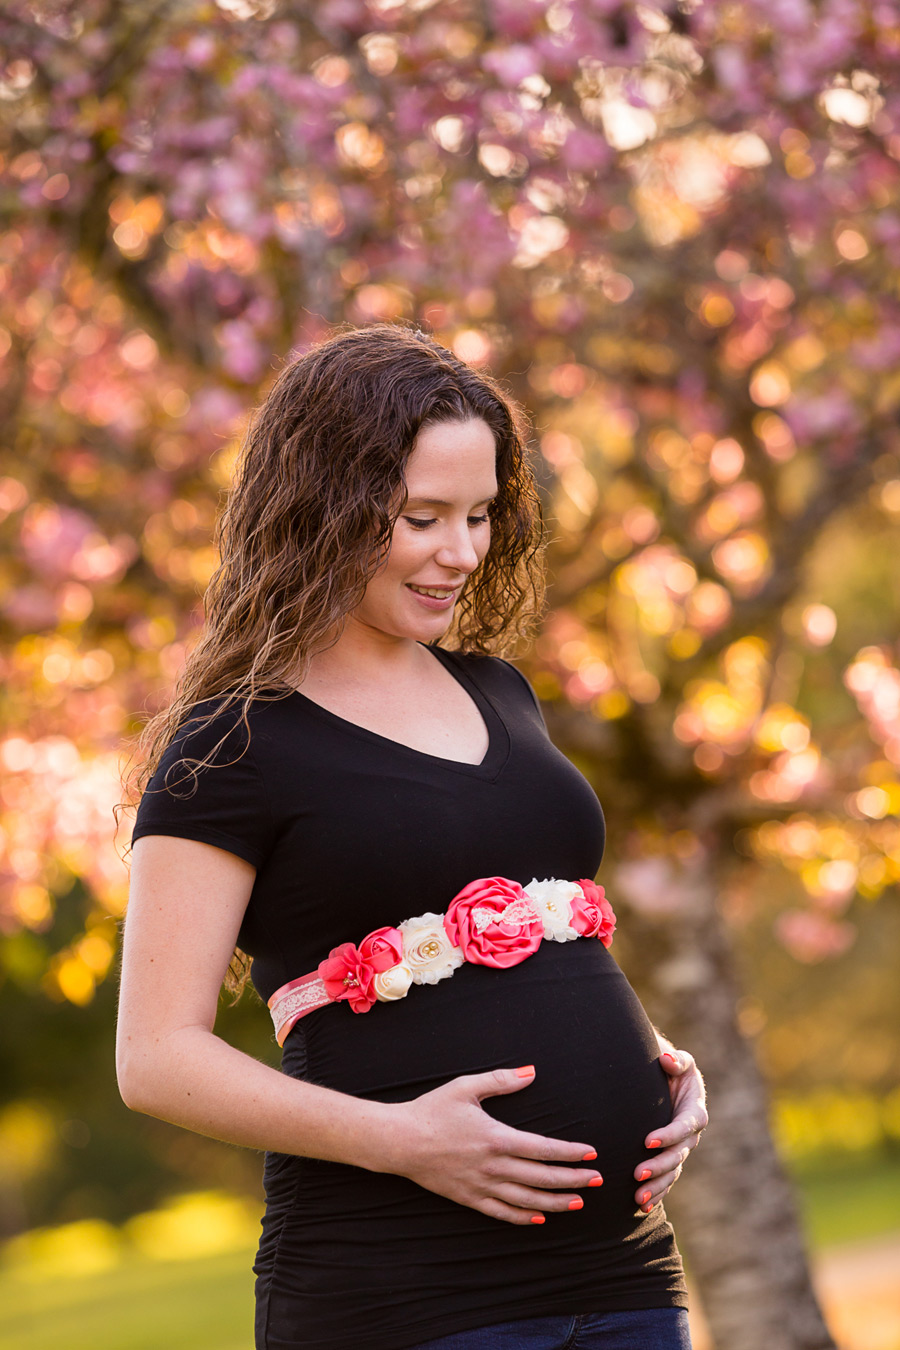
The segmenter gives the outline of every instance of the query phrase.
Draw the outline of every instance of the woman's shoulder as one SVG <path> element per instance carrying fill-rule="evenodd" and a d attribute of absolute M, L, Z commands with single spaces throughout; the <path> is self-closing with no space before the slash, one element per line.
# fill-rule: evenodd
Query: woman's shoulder
<path fill-rule="evenodd" d="M 224 694 L 197 700 L 185 710 L 145 786 L 135 819 L 131 842 L 147 834 L 173 835 L 226 848 L 259 868 L 272 845 L 277 823 L 268 786 L 270 761 L 259 757 L 265 741 L 252 706 L 244 720 L 241 700 L 229 702 Z"/>
<path fill-rule="evenodd" d="M 448 656 L 465 670 L 485 693 L 524 699 L 540 712 L 540 704 L 532 685 L 520 669 L 512 662 L 502 657 L 473 652 L 447 650 L 444 654 Z"/>
<path fill-rule="evenodd" d="M 199 770 L 218 770 L 215 774 L 203 774 L 204 780 L 224 791 L 231 780 L 242 787 L 254 786 L 282 763 L 285 755 L 293 750 L 295 743 L 290 736 L 291 725 L 285 705 L 297 700 L 280 701 L 275 690 L 261 691 L 249 701 L 228 690 L 193 701 L 181 711 L 161 751 L 148 787 L 154 789 L 163 786 L 168 790 L 186 774 L 192 786 Z"/>
<path fill-rule="evenodd" d="M 200 699 L 188 706 L 179 719 L 170 743 L 213 745 L 224 738 L 229 742 L 248 742 L 283 722 L 287 705 L 297 701 L 290 698 L 292 691 L 267 688 L 258 690 L 249 701 L 242 695 L 235 696 L 233 691 L 226 691 Z"/>

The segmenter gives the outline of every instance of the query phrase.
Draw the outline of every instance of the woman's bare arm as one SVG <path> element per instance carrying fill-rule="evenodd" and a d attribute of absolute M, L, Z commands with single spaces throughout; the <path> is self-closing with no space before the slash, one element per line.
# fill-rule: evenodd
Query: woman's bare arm
<path fill-rule="evenodd" d="M 218 995 L 255 877 L 255 869 L 237 856 L 207 844 L 165 836 L 150 836 L 135 841 L 123 950 L 116 1051 L 117 1079 L 124 1102 L 131 1108 L 230 1143 L 339 1160 L 350 1149 L 362 1160 L 379 1105 L 360 1101 L 347 1120 L 342 1094 L 300 1083 L 232 1047 L 213 1034 Z M 340 1136 L 344 1147 L 332 1147 Z"/>
<path fill-rule="evenodd" d="M 213 1032 L 218 995 L 253 885 L 255 868 L 228 851 L 195 841 L 154 834 L 134 842 L 128 914 L 125 923 L 116 1052 L 117 1077 L 122 1098 L 130 1108 L 231 1144 L 352 1164 L 374 1171 L 395 1172 L 460 1203 L 509 1222 L 528 1223 L 544 1211 L 568 1209 L 576 1197 L 572 1190 L 597 1181 L 597 1168 L 574 1167 L 592 1146 L 533 1135 L 500 1124 L 479 1107 L 483 1097 L 523 1089 L 533 1080 L 508 1069 L 457 1078 L 409 1103 L 376 1103 L 296 1080 L 227 1044 Z"/>

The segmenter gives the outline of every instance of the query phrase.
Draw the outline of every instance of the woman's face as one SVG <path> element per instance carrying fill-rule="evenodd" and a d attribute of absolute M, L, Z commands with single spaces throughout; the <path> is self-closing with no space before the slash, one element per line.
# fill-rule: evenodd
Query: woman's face
<path fill-rule="evenodd" d="M 466 580 L 482 562 L 490 545 L 490 526 L 486 508 L 497 492 L 495 437 L 487 424 L 479 418 L 463 422 L 443 422 L 421 429 L 406 468 L 408 500 L 392 531 L 388 557 L 368 585 L 363 599 L 350 619 L 381 639 L 411 639 L 425 642 L 436 641 L 451 624 L 455 604 Z"/>

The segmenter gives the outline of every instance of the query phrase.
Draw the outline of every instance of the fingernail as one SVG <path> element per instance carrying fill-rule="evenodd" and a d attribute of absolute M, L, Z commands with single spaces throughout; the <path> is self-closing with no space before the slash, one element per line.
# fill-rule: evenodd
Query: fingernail
<path fill-rule="evenodd" d="M 588 1161 L 596 1159 L 598 1155 L 597 1154 L 596 1150 L 591 1150 L 584 1155 L 582 1161 Z"/>
<path fill-rule="evenodd" d="M 531 1077 L 535 1075 L 535 1069 L 533 1065 L 529 1066 L 524 1066 L 516 1069 L 515 1072 L 521 1078 Z M 543 1223 L 543 1217 L 539 1220 Z"/>
<path fill-rule="evenodd" d="M 534 1224 L 543 1224 L 545 1221 L 545 1216 L 542 1214 L 536 1214 L 531 1216 L 531 1220 L 530 1221 Z"/>
<path fill-rule="evenodd" d="M 603 1179 L 601 1175 L 598 1175 L 590 1180 L 587 1185 L 590 1187 L 597 1187 L 603 1185 Z"/>
<path fill-rule="evenodd" d="M 568 1205 L 568 1210 L 578 1210 L 583 1208 L 583 1200 L 578 1197 L 571 1199 Z"/>
<path fill-rule="evenodd" d="M 646 1204 L 651 1198 L 652 1193 L 650 1190 L 646 1190 L 640 1198 L 641 1204 Z"/>
<path fill-rule="evenodd" d="M 654 1148 L 661 1147 L 662 1143 L 661 1139 L 652 1139 L 648 1142 L 647 1147 Z"/>
<path fill-rule="evenodd" d="M 652 1204 L 648 1204 L 642 1207 L 645 1214 L 650 1213 L 652 1209 Z"/>
<path fill-rule="evenodd" d="M 642 1181 L 648 1180 L 652 1175 L 652 1171 L 648 1169 L 644 1169 L 640 1175 L 639 1180 Z"/>
<path fill-rule="evenodd" d="M 677 1065 L 679 1062 L 676 1056 L 672 1055 L 671 1053 L 665 1052 L 662 1057 L 668 1060 Z"/>

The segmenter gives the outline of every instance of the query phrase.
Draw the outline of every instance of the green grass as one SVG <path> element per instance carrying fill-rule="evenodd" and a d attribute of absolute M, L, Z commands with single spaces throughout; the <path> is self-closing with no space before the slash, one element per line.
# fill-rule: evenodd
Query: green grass
<path fill-rule="evenodd" d="M 0 1348 L 8 1350 L 152 1350 L 253 1350 L 253 1300 L 252 1249 L 245 1252 L 169 1263 L 137 1258 L 106 1273 L 80 1277 L 59 1278 L 32 1284 L 6 1273 L 0 1275 Z"/>
<path fill-rule="evenodd" d="M 222 1255 L 176 1261 L 153 1260 L 134 1252 L 109 1271 L 77 1277 L 54 1275 L 38 1280 L 26 1270 L 0 1270 L 0 1350 L 173 1350 L 253 1350 L 253 1247 Z M 900 1231 L 900 1158 L 844 1155 L 793 1168 L 807 1231 L 813 1250 Z"/>
<path fill-rule="evenodd" d="M 813 1162 L 793 1165 L 792 1175 L 796 1184 L 809 1242 L 813 1250 L 900 1232 L 900 1156 L 888 1153 L 842 1154 L 826 1159 L 820 1156 Z"/>

